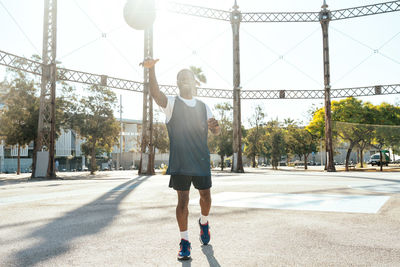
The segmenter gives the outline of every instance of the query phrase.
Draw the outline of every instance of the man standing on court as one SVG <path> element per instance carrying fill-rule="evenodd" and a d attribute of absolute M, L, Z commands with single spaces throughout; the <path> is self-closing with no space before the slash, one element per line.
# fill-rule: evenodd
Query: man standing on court
<path fill-rule="evenodd" d="M 166 116 L 166 121 L 170 142 L 170 152 L 169 163 L 167 174 L 171 174 L 169 186 L 177 191 L 178 199 L 178 203 L 176 209 L 176 216 L 180 232 L 181 241 L 178 256 L 178 260 L 185 260 L 190 259 L 191 245 L 189 241 L 188 228 L 188 214 L 189 192 L 192 182 L 194 187 L 199 190 L 201 212 L 199 220 L 200 234 L 200 240 L 203 245 L 207 245 L 210 240 L 210 235 L 208 217 L 211 206 L 211 196 L 210 189 L 212 185 L 211 179 L 210 160 L 210 153 L 207 145 L 208 129 L 215 135 L 220 134 L 220 128 L 209 107 L 201 101 L 193 97 L 193 93 L 195 89 L 196 83 L 194 75 L 189 69 L 183 69 L 177 75 L 177 83 L 179 90 L 179 96 L 167 96 L 159 90 L 154 67 L 158 60 L 147 59 L 142 63 L 144 67 L 149 69 L 149 82 L 150 92 L 154 100 L 163 110 Z"/>

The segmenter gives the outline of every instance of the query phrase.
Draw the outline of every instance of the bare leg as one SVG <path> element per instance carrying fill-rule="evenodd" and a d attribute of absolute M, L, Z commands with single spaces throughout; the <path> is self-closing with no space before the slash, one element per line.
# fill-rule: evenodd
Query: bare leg
<path fill-rule="evenodd" d="M 211 196 L 210 189 L 205 189 L 207 190 L 199 190 L 200 198 L 200 200 L 201 214 L 208 217 L 209 213 L 211 206 Z"/>
<path fill-rule="evenodd" d="M 187 231 L 188 229 L 188 216 L 189 210 L 188 212 L 189 192 L 191 191 L 187 190 L 189 191 L 177 191 L 178 197 L 178 203 L 176 209 L 176 216 L 179 228 L 181 232 Z"/>

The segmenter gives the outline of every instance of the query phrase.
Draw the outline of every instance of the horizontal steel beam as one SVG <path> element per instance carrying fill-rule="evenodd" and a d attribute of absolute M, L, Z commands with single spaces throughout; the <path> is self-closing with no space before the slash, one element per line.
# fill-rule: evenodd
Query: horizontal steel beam
<path fill-rule="evenodd" d="M 391 1 L 393 2 L 388 2 L 370 5 L 344 9 L 331 11 L 331 20 L 340 20 L 344 19 L 361 17 L 366 16 L 379 14 L 400 11 L 400 1 Z"/>
<path fill-rule="evenodd" d="M 131 91 L 136 92 L 143 92 L 143 83 L 129 80 L 111 77 L 104 75 L 95 74 L 62 68 L 57 68 L 57 79 L 63 81 L 80 83 L 90 85 L 106 86 L 111 88 Z M 241 90 L 241 99 L 324 99 L 324 90 Z M 362 87 L 335 89 L 331 89 L 331 98 L 338 98 L 396 94 L 400 94 L 400 84 L 393 84 L 389 85 L 381 85 Z M 42 63 L 21 57 L 2 51 L 0 51 L 0 65 L 31 73 L 37 75 L 41 75 L 42 71 Z M 233 99 L 233 90 L 227 89 L 197 88 L 197 95 L 200 97 L 216 98 L 225 99 Z M 160 85 L 160 90 L 168 95 L 176 95 L 179 91 L 177 86 L 169 85 Z"/>
<path fill-rule="evenodd" d="M 168 5 L 168 11 L 176 13 L 206 18 L 226 21 L 230 21 L 230 14 L 232 14 L 228 11 L 221 10 L 208 8 L 204 7 L 189 5 L 172 2 L 171 1 Z"/>
<path fill-rule="evenodd" d="M 10 53 L 6 52 L 0 50 L 0 65 L 3 65 L 7 67 L 31 73 L 37 75 L 41 75 L 42 73 L 42 63 L 15 55 Z"/>
<path fill-rule="evenodd" d="M 320 20 L 319 16 L 320 12 L 242 12 L 242 17 L 241 22 L 248 23 L 263 22 L 319 22 Z M 400 11 L 400 1 L 392 1 L 383 3 L 368 5 L 331 11 L 331 20 L 339 20 L 385 13 L 391 12 Z M 168 10 L 172 12 L 187 15 L 213 19 L 225 21 L 230 21 L 230 12 L 228 11 L 177 3 L 170 3 Z"/>
<path fill-rule="evenodd" d="M 84 72 L 67 69 L 59 68 L 58 71 L 58 80 L 74 82 L 92 85 L 106 86 L 112 88 L 126 90 L 139 92 L 143 92 L 143 83 L 139 82 L 132 81 L 124 79 L 109 77 L 105 75 L 101 75 Z"/>
<path fill-rule="evenodd" d="M 265 12 L 243 12 L 242 15 L 242 22 L 319 22 L 319 12 L 269 12 L 271 13 Z"/>

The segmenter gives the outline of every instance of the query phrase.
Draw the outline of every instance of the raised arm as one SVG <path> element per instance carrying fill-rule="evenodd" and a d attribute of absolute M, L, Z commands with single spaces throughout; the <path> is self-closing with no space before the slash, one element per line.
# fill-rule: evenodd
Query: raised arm
<path fill-rule="evenodd" d="M 152 59 L 148 59 L 141 63 L 142 64 L 144 68 L 148 68 L 149 70 L 149 87 L 150 93 L 153 98 L 158 105 L 163 108 L 166 108 L 168 100 L 166 96 L 163 92 L 160 91 L 156 77 L 155 72 L 155 65 L 158 61 L 158 59 L 154 60 Z"/>

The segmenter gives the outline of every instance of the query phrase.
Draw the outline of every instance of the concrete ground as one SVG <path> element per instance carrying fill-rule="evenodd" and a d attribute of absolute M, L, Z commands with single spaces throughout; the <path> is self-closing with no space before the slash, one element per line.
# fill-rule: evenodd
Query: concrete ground
<path fill-rule="evenodd" d="M 246 174 L 233 174 L 229 172 L 214 172 L 212 193 L 218 206 L 213 206 L 210 221 L 212 238 L 209 246 L 201 246 L 198 237 L 199 231 L 197 221 L 200 210 L 197 204 L 198 193 L 192 189 L 191 198 L 195 203 L 190 204 L 189 231 L 192 247 L 192 260 L 184 262 L 176 261 L 179 241 L 179 233 L 175 218 L 176 193 L 168 187 L 169 176 L 137 176 L 137 171 L 102 172 L 93 177 L 85 173 L 60 173 L 64 180 L 42 181 L 28 181 L 14 175 L 0 175 L 0 266 L 255 266 L 400 266 L 400 174 L 395 172 L 343 172 L 329 173 L 286 169 L 278 171 L 263 169 L 246 169 Z M 246 194 L 246 198 L 233 202 L 222 197 L 227 193 L 235 195 Z M 329 207 L 343 207 L 351 211 L 339 212 L 329 211 Z M 374 211 L 360 212 L 373 206 L 379 207 Z M 380 197 L 383 202 L 375 203 L 374 197 Z M 313 201 L 304 201 L 310 195 Z M 356 205 L 352 200 L 360 200 Z"/>

